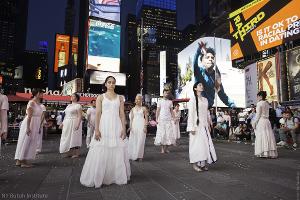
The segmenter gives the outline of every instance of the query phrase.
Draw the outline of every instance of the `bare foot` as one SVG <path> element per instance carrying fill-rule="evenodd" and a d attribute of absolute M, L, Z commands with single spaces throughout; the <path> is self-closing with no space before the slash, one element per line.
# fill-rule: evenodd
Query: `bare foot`
<path fill-rule="evenodd" d="M 21 164 L 20 160 L 17 160 L 15 165 L 17 166 L 21 166 Z"/>
<path fill-rule="evenodd" d="M 195 164 L 193 164 L 193 169 L 198 172 L 201 172 L 204 171 Z"/>

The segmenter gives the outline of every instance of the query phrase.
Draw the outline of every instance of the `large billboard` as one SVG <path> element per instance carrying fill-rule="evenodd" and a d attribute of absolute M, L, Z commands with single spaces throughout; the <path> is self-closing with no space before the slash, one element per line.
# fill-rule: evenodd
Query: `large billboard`
<path fill-rule="evenodd" d="M 245 96 L 244 71 L 232 67 L 230 49 L 230 40 L 210 37 L 205 37 L 197 40 L 188 46 L 178 54 L 178 79 L 179 83 L 176 92 L 176 98 L 189 98 L 194 95 L 193 90 L 193 86 L 196 81 L 202 82 L 205 88 L 204 94 L 207 98 L 209 102 L 209 106 L 215 105 L 220 106 L 241 107 L 245 107 Z M 215 101 L 215 90 L 218 93 L 217 101 Z"/>
<path fill-rule="evenodd" d="M 160 51 L 160 96 L 164 96 L 163 95 L 164 84 L 166 83 L 166 51 Z"/>
<path fill-rule="evenodd" d="M 72 42 L 72 56 L 74 64 L 75 65 L 77 66 L 78 56 L 78 37 L 73 37 Z"/>
<path fill-rule="evenodd" d="M 112 76 L 115 77 L 116 81 L 116 85 L 119 86 L 126 86 L 126 74 L 122 73 L 107 72 L 101 71 L 91 71 L 90 74 L 90 84 L 104 84 L 105 80 L 108 76 Z"/>
<path fill-rule="evenodd" d="M 90 19 L 89 24 L 88 47 L 88 69 L 98 70 L 105 71 L 119 72 L 120 64 L 120 33 L 121 29 L 119 25 L 99 20 Z"/>
<path fill-rule="evenodd" d="M 230 33 L 232 44 L 232 60 L 267 49 L 280 45 L 286 42 L 300 38 L 300 17 L 299 0 L 256 0 L 229 14 L 230 26 Z"/>
<path fill-rule="evenodd" d="M 109 20 L 114 21 L 120 22 L 120 12 L 121 0 L 89 0 L 89 16 L 91 16 Z"/>
<path fill-rule="evenodd" d="M 245 67 L 245 89 L 246 107 L 250 107 L 251 103 L 252 104 L 256 105 L 257 101 L 257 67 L 256 63 L 253 63 Z"/>
<path fill-rule="evenodd" d="M 61 34 L 56 34 L 55 52 L 54 70 L 54 72 L 58 72 L 58 68 L 67 64 L 68 64 L 69 56 L 69 50 L 70 36 Z"/>
<path fill-rule="evenodd" d="M 267 93 L 267 100 L 270 102 L 274 101 L 278 101 L 277 90 L 276 70 L 276 64 L 275 57 L 273 57 L 257 62 L 257 71 L 258 75 L 257 79 L 258 83 L 258 90 L 261 91 L 266 91 Z"/>
<path fill-rule="evenodd" d="M 287 54 L 287 58 L 288 72 L 289 88 L 289 92 L 290 100 L 300 100 L 300 48 L 297 48 L 286 52 L 288 53 Z"/>

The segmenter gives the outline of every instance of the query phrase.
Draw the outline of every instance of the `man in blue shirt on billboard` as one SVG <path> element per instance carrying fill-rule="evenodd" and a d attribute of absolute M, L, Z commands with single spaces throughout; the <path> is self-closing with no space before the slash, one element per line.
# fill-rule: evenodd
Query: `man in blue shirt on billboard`
<path fill-rule="evenodd" d="M 201 41 L 198 48 L 194 58 L 194 72 L 195 82 L 200 81 L 204 86 L 204 90 L 203 94 L 208 100 L 209 107 L 213 106 L 215 97 L 215 89 L 217 93 L 217 94 L 224 104 L 231 108 L 235 106 L 234 102 L 229 99 L 224 90 L 223 86 L 221 82 L 221 77 L 220 70 L 219 72 L 217 65 L 214 70 L 215 62 L 215 53 L 214 49 L 210 48 L 205 48 L 205 44 Z M 200 55 L 201 64 L 198 67 L 198 61 Z M 215 73 L 216 70 L 216 75 Z"/>

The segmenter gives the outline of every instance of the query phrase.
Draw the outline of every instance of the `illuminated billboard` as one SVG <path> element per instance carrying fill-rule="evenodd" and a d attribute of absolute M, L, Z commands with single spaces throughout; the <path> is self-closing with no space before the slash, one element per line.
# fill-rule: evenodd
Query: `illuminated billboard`
<path fill-rule="evenodd" d="M 122 73 L 109 72 L 99 71 L 94 71 L 90 72 L 90 84 L 104 84 L 105 80 L 108 76 L 112 76 L 115 77 L 116 81 L 116 85 L 119 86 L 126 86 L 126 74 Z"/>
<path fill-rule="evenodd" d="M 120 33 L 121 29 L 120 25 L 115 24 L 98 20 L 90 19 L 89 24 L 88 48 L 88 69 L 91 69 L 105 71 L 119 72 L 120 64 Z"/>
<path fill-rule="evenodd" d="M 67 64 L 68 64 L 69 56 L 69 50 L 70 36 L 66 35 L 58 34 L 56 34 L 55 52 L 54 70 L 54 72 L 58 72 L 58 68 Z"/>
<path fill-rule="evenodd" d="M 270 102 L 274 101 L 278 101 L 277 90 L 276 70 L 276 61 L 275 57 L 270 57 L 270 58 L 263 60 L 257 62 L 257 72 L 258 90 L 261 91 L 266 91 L 267 93 L 267 100 Z"/>
<path fill-rule="evenodd" d="M 290 99 L 291 101 L 300 100 L 300 49 L 299 47 L 288 51 L 286 52 L 287 56 L 288 74 L 289 89 L 289 93 Z"/>
<path fill-rule="evenodd" d="M 232 67 L 230 55 L 230 40 L 210 37 L 205 37 L 197 40 L 188 46 L 178 54 L 178 87 L 176 91 L 176 98 L 189 98 L 193 96 L 193 86 L 196 81 L 201 82 L 205 88 L 203 95 L 207 98 L 210 106 L 217 104 L 217 106 L 244 107 L 245 105 L 245 80 L 244 71 Z M 215 100 L 215 90 L 218 93 L 217 102 Z"/>
<path fill-rule="evenodd" d="M 78 37 L 73 37 L 72 42 L 72 57 L 75 65 L 77 65 L 78 57 Z"/>
<path fill-rule="evenodd" d="M 121 0 L 89 0 L 89 16 L 91 16 L 95 17 L 109 20 L 114 21 L 120 22 L 120 12 Z"/>
<path fill-rule="evenodd" d="M 164 96 L 163 95 L 164 84 L 166 83 L 166 51 L 160 51 L 160 96 Z"/>
<path fill-rule="evenodd" d="M 282 0 L 278 1 L 274 0 L 256 0 L 229 14 L 230 26 L 230 34 L 232 45 L 231 51 L 232 53 L 232 60 L 267 49 L 277 46 L 292 40 L 299 39 L 300 37 L 300 17 L 299 0 Z"/>

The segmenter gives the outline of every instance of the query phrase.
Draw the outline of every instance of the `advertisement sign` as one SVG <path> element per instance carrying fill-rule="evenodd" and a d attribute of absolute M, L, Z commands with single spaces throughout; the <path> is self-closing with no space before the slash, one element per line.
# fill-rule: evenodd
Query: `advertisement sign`
<path fill-rule="evenodd" d="M 104 84 L 105 80 L 108 76 L 112 76 L 115 77 L 116 81 L 116 85 L 119 86 L 126 86 L 126 74 L 122 73 L 107 72 L 101 71 L 92 71 L 90 74 L 90 84 Z"/>
<path fill-rule="evenodd" d="M 277 92 L 276 70 L 276 64 L 275 57 L 272 57 L 265 60 L 257 62 L 257 68 L 258 78 L 257 76 L 258 82 L 258 90 L 261 91 L 266 91 L 267 93 L 267 100 L 270 102 L 274 101 L 278 101 Z"/>
<path fill-rule="evenodd" d="M 69 50 L 70 36 L 66 35 L 58 34 L 56 34 L 55 52 L 54 72 L 58 72 L 58 68 L 67 64 L 68 64 L 69 56 Z"/>
<path fill-rule="evenodd" d="M 72 57 L 74 62 L 74 66 L 75 64 L 77 67 L 78 56 L 78 37 L 73 37 L 72 42 Z"/>
<path fill-rule="evenodd" d="M 119 25 L 99 20 L 90 19 L 89 25 L 88 48 L 88 69 L 98 70 L 105 71 L 119 72 L 120 64 L 120 33 L 121 29 Z"/>
<path fill-rule="evenodd" d="M 164 96 L 163 95 L 164 84 L 166 83 L 166 51 L 161 51 L 160 54 L 160 96 Z"/>
<path fill-rule="evenodd" d="M 121 0 L 89 0 L 89 16 L 93 16 L 99 18 L 107 19 L 108 20 L 120 22 L 120 12 Z"/>
<path fill-rule="evenodd" d="M 300 48 L 297 48 L 286 52 L 288 53 L 287 54 L 287 58 L 288 72 L 289 88 L 289 92 L 290 100 L 300 100 Z"/>
<path fill-rule="evenodd" d="M 157 39 L 156 38 L 156 28 L 149 27 L 147 28 L 143 28 L 143 33 L 142 31 L 143 37 L 143 42 L 149 44 L 155 44 Z M 140 42 L 141 38 L 141 29 L 139 26 L 137 29 L 137 35 L 139 36 L 138 38 L 138 42 Z"/>
<path fill-rule="evenodd" d="M 73 80 L 68 82 L 63 85 L 62 94 L 63 95 L 71 95 L 76 92 L 81 92 L 83 89 L 83 80 L 79 78 L 77 78 Z"/>
<path fill-rule="evenodd" d="M 204 96 L 209 100 L 209 106 L 217 104 L 217 106 L 244 107 L 245 105 L 245 96 L 244 71 L 232 67 L 230 55 L 230 40 L 210 37 L 205 37 L 197 40 L 188 46 L 178 54 L 178 76 L 179 84 L 176 93 L 177 98 L 190 98 L 193 94 L 193 86 L 196 81 L 200 81 L 205 86 Z M 217 103 L 215 100 L 215 91 L 218 92 Z M 212 52 L 216 55 L 211 54 Z"/>
<path fill-rule="evenodd" d="M 278 1 L 274 0 L 256 0 L 229 14 L 230 26 L 230 35 L 232 43 L 232 60 L 267 49 L 277 46 L 292 40 L 299 39 L 300 37 L 300 17 L 299 0 L 282 0 Z"/>
<path fill-rule="evenodd" d="M 244 69 L 245 73 L 245 93 L 246 107 L 250 107 L 251 103 L 252 104 L 256 105 L 257 101 L 257 92 L 258 94 L 257 87 L 257 72 L 256 63 L 254 63 L 249 65 Z"/>

